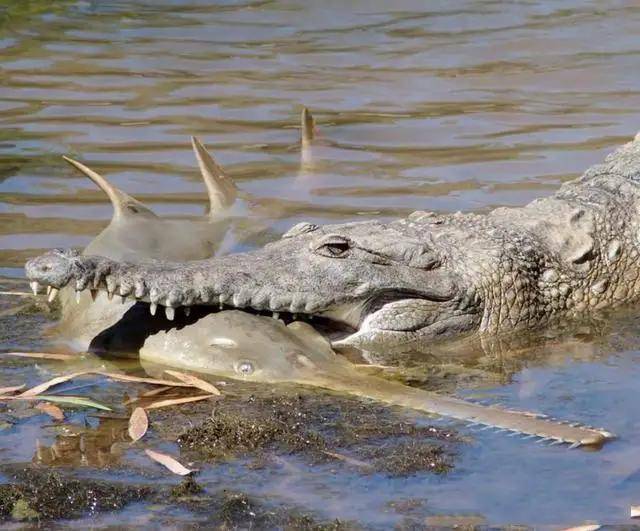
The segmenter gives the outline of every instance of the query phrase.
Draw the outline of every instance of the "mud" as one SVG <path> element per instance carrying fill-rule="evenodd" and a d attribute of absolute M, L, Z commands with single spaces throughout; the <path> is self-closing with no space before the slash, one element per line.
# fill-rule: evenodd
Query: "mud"
<path fill-rule="evenodd" d="M 223 529 L 277 529 L 319 531 L 361 529 L 355 524 L 338 520 L 320 521 L 313 513 L 297 507 L 289 507 L 253 497 L 245 493 L 220 489 L 210 494 L 191 477 L 186 478 L 182 483 L 171 488 L 110 481 L 100 481 L 74 478 L 54 471 L 39 469 L 28 466 L 11 473 L 11 483 L 0 485 L 0 520 L 5 521 L 42 523 L 52 521 L 62 521 L 95 516 L 101 513 L 120 510 L 133 503 L 153 504 L 154 508 L 167 505 L 167 499 L 171 504 L 190 511 L 198 516 L 199 523 L 207 528 Z M 170 523 L 168 516 L 164 523 Z"/>
<path fill-rule="evenodd" d="M 230 384 L 224 399 L 216 403 L 209 415 L 176 437 L 184 454 L 197 460 L 217 462 L 240 458 L 251 459 L 256 467 L 269 462 L 269 457 L 296 454 L 315 464 L 335 460 L 354 466 L 363 473 L 382 472 L 390 476 L 404 476 L 420 472 L 446 473 L 454 466 L 456 450 L 464 441 L 455 431 L 430 424 L 417 423 L 404 414 L 376 404 L 329 393 L 290 387 L 271 390 L 256 388 L 248 396 L 239 392 L 243 384 Z M 164 425 L 171 423 L 176 430 L 175 418 L 164 420 L 154 418 L 154 427 L 162 433 Z"/>
<path fill-rule="evenodd" d="M 209 501 L 209 509 L 212 504 L 214 517 L 206 523 L 221 529 L 262 529 L 269 530 L 273 529 L 311 531 L 343 531 L 361 529 L 357 524 L 338 520 L 323 522 L 317 521 L 312 514 L 300 510 L 283 507 L 269 507 L 262 502 L 242 492 L 222 491 Z"/>
<path fill-rule="evenodd" d="M 14 472 L 11 483 L 0 485 L 0 518 L 7 520 L 16 520 L 20 521 L 70 519 L 101 512 L 121 509 L 130 503 L 150 498 L 154 492 L 152 487 L 112 482 L 67 478 L 54 471 L 25 468 L 23 470 Z"/>

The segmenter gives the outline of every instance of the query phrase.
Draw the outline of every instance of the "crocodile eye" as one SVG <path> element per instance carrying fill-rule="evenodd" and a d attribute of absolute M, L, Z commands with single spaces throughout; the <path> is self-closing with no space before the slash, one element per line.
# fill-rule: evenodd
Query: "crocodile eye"
<path fill-rule="evenodd" d="M 246 376 L 251 375 L 254 371 L 255 370 L 253 365 L 250 361 L 244 360 L 237 363 L 236 367 L 236 371 L 240 374 L 244 376 Z"/>
<path fill-rule="evenodd" d="M 350 240 L 344 237 L 336 235 L 329 235 L 322 240 L 316 248 L 315 250 L 318 254 L 329 257 L 338 258 L 346 256 L 352 245 Z"/>

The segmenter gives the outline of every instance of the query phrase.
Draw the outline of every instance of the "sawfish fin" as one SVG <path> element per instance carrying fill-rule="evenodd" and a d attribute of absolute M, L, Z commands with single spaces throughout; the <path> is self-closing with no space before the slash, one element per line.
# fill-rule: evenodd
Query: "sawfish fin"
<path fill-rule="evenodd" d="M 315 136 L 315 120 L 308 108 L 303 106 L 301 113 L 301 127 L 300 125 L 301 135 L 300 142 L 303 149 L 310 144 L 313 140 Z"/>
<path fill-rule="evenodd" d="M 237 197 L 237 188 L 232 179 L 228 177 L 202 143 L 197 137 L 193 136 L 191 139 L 194 152 L 197 159 L 200 171 L 208 192 L 210 206 L 209 211 L 209 216 L 217 215 L 222 210 L 227 209 L 233 205 Z"/>
<path fill-rule="evenodd" d="M 128 217 L 141 215 L 149 217 L 157 217 L 151 210 L 142 203 L 121 190 L 112 184 L 103 176 L 81 163 L 64 155 L 63 159 L 86 176 L 92 181 L 102 190 L 106 193 L 110 200 L 114 210 L 112 221 L 114 221 Z"/>

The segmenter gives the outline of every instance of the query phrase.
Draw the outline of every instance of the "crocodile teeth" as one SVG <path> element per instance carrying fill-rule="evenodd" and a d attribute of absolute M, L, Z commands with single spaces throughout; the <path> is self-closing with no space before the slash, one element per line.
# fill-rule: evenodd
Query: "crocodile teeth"
<path fill-rule="evenodd" d="M 97 297 L 98 293 L 98 290 L 92 289 L 90 290 L 90 294 L 93 302 L 94 301 L 95 301 Z"/>
<path fill-rule="evenodd" d="M 274 319 L 278 320 L 279 318 L 279 313 L 277 312 L 273 312 L 272 315 L 273 319 Z"/>
<path fill-rule="evenodd" d="M 151 315 L 154 316 L 155 316 L 157 309 L 157 304 L 152 302 L 149 306 Z"/>
<path fill-rule="evenodd" d="M 579 441 L 577 441 L 575 442 L 569 446 L 569 449 L 574 449 L 579 447 L 583 444 Z"/>
<path fill-rule="evenodd" d="M 48 297 L 48 302 L 50 303 L 54 301 L 60 289 L 51 287 Z"/>
<path fill-rule="evenodd" d="M 53 286 L 47 286 L 46 291 L 46 292 L 48 296 L 51 292 L 53 288 L 51 287 Z"/>
<path fill-rule="evenodd" d="M 37 295 L 39 291 L 39 283 L 36 281 L 32 281 L 29 285 L 34 295 Z"/>
<path fill-rule="evenodd" d="M 78 290 L 76 291 L 75 292 L 75 299 L 77 304 L 80 304 L 81 293 L 82 292 Z"/>
<path fill-rule="evenodd" d="M 189 316 L 191 312 L 191 307 L 187 306 L 185 306 L 184 309 L 185 316 Z"/>
<path fill-rule="evenodd" d="M 171 321 L 173 321 L 175 317 L 175 309 L 172 307 L 166 306 L 165 309 L 166 318 Z"/>
<path fill-rule="evenodd" d="M 135 298 L 140 299 L 145 296 L 145 287 L 142 281 L 136 281 L 135 283 L 134 292 Z"/>

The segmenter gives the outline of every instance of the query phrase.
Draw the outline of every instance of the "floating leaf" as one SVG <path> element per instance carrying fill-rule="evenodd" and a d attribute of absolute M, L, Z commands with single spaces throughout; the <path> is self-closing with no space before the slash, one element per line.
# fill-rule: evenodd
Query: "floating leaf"
<path fill-rule="evenodd" d="M 129 420 L 128 432 L 130 437 L 134 442 L 137 441 L 143 437 L 147 431 L 149 424 L 147 415 L 144 409 L 138 406 L 133 412 Z"/>
<path fill-rule="evenodd" d="M 208 393 L 215 395 L 221 395 L 221 392 L 212 384 L 193 375 L 177 371 L 171 370 L 165 370 L 164 372 L 180 380 L 185 383 L 189 384 L 194 387 L 198 388 Z"/>
<path fill-rule="evenodd" d="M 13 393 L 22 389 L 25 387 L 25 383 L 21 385 L 8 387 L 0 388 L 0 395 L 4 395 L 6 394 Z"/>
<path fill-rule="evenodd" d="M 79 376 L 85 375 L 91 373 L 88 371 L 81 371 L 57 377 L 47 381 L 25 391 L 18 396 L 23 398 L 36 396 L 54 386 L 63 383 Z"/>
<path fill-rule="evenodd" d="M 35 352 L 6 352 L 1 355 L 31 358 L 45 359 L 61 361 L 67 361 L 76 359 L 79 357 L 76 355 L 55 353 Z"/>
<path fill-rule="evenodd" d="M 64 420 L 64 414 L 62 410 L 57 406 L 51 403 L 42 402 L 35 405 L 35 408 L 47 414 L 53 418 L 60 421 Z"/>
<path fill-rule="evenodd" d="M 184 466 L 171 456 L 148 449 L 145 449 L 145 453 L 152 459 L 158 463 L 162 465 L 175 474 L 183 476 L 190 474 L 195 471 L 189 469 Z"/>
<path fill-rule="evenodd" d="M 207 395 L 201 395 L 190 397 L 172 399 L 168 399 L 155 402 L 147 406 L 145 409 L 153 409 L 193 402 L 208 399 L 213 397 L 216 395 L 209 394 Z"/>
<path fill-rule="evenodd" d="M 136 397 L 131 398 L 122 403 L 124 405 L 128 405 L 139 401 L 144 398 L 160 394 L 169 390 L 173 388 L 166 386 L 164 387 L 159 387 L 140 394 Z"/>
<path fill-rule="evenodd" d="M 180 382 L 150 378 L 138 377 L 124 374 L 96 371 L 92 371 L 93 374 L 98 374 L 115 380 L 128 382 L 143 383 L 174 387 L 193 387 L 193 385 Z"/>
<path fill-rule="evenodd" d="M 112 409 L 107 406 L 93 400 L 84 397 L 60 395 L 39 395 L 35 397 L 25 397 L 28 399 L 36 399 L 45 400 L 51 402 L 73 405 L 80 406 L 90 407 L 106 411 L 112 411 Z M 23 398 L 20 395 L 17 399 Z"/>

